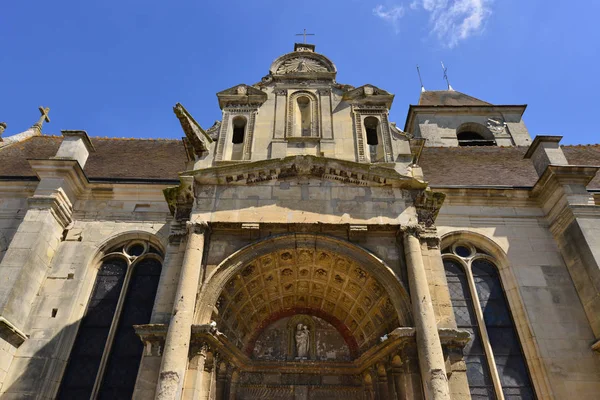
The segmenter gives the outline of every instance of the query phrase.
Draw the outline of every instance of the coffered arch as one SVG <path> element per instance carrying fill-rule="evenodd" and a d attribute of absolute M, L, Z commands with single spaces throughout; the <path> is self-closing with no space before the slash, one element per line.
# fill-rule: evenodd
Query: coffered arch
<path fill-rule="evenodd" d="M 287 234 L 271 237 L 243 248 L 222 262 L 207 280 L 199 298 L 197 323 L 206 323 L 214 319 L 219 330 L 241 349 L 250 352 L 254 340 L 269 323 L 283 316 L 298 313 L 310 314 L 327 319 L 336 327 L 357 355 L 379 342 L 379 338 L 399 326 L 411 326 L 410 306 L 406 290 L 391 269 L 371 253 L 349 242 L 324 235 L 310 234 Z"/>

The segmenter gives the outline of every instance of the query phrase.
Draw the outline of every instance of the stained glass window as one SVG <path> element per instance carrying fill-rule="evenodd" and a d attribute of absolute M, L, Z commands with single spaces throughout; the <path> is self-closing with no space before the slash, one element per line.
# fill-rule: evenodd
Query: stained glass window
<path fill-rule="evenodd" d="M 535 398 L 522 351 L 507 302 L 501 284 L 496 267 L 488 261 L 479 259 L 474 261 L 471 268 L 484 320 L 494 357 L 505 399 L 531 399 Z"/>
<path fill-rule="evenodd" d="M 471 335 L 471 340 L 463 350 L 464 358 L 467 368 L 467 376 L 472 399 L 476 400 L 483 399 L 495 399 L 493 384 L 490 374 L 487 357 L 483 348 L 480 336 L 478 324 L 465 272 L 462 266 L 456 262 L 451 260 L 445 260 L 444 263 L 451 299 L 458 329 L 468 330 Z"/>
<path fill-rule="evenodd" d="M 152 256 L 149 258 L 140 253 L 139 261 L 131 264 L 130 258 L 113 255 L 103 261 L 98 273 L 87 310 L 83 317 L 74 343 L 57 398 L 74 400 L 79 399 L 90 399 L 96 381 L 101 380 L 97 396 L 100 399 L 131 399 L 144 346 L 133 330 L 133 325 L 149 323 L 160 276 L 161 262 Z M 123 295 L 124 301 L 120 314 L 116 317 L 119 300 Z M 106 352 L 108 357 L 105 368 L 101 368 L 102 359 Z M 109 338 L 109 332 L 116 323 L 116 331 L 113 338 Z M 131 276 L 126 284 L 127 270 L 131 269 Z"/>
<path fill-rule="evenodd" d="M 471 332 L 471 340 L 464 349 L 464 358 L 467 365 L 467 375 L 472 399 L 495 399 L 494 378 L 502 388 L 504 399 L 523 400 L 535 399 L 535 395 L 517 334 L 496 266 L 482 257 L 479 249 L 477 249 L 472 261 L 463 258 L 464 264 L 452 258 L 443 259 L 450 295 L 458 328 Z M 456 250 L 462 246 L 454 246 L 453 250 L 449 247 L 444 252 L 451 252 L 460 257 L 462 252 Z M 491 346 L 491 354 L 487 353 L 483 344 L 486 336 L 489 341 L 488 351 Z M 470 291 L 469 280 L 470 278 L 477 293 L 477 297 Z M 494 360 L 495 371 L 490 371 L 490 359 Z M 477 316 L 479 312 L 483 320 L 481 325 Z"/>

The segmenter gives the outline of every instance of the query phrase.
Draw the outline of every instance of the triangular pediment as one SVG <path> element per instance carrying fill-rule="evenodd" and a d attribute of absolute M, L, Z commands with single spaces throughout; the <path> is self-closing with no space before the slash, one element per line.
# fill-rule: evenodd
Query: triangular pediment
<path fill-rule="evenodd" d="M 252 86 L 244 84 L 240 84 L 217 93 L 220 108 L 232 105 L 250 105 L 259 106 L 267 100 L 267 94 L 264 92 Z"/>
<path fill-rule="evenodd" d="M 382 105 L 389 109 L 394 99 L 394 95 L 371 84 L 367 84 L 344 93 L 343 100 L 349 103 L 355 104 Z"/>
<path fill-rule="evenodd" d="M 351 185 L 364 186 L 383 186 L 398 187 L 410 189 L 423 189 L 427 187 L 426 183 L 411 176 L 402 174 L 395 169 L 393 163 L 387 164 L 368 164 L 336 159 L 306 155 L 299 155 L 282 158 L 253 162 L 238 163 L 206 168 L 182 173 L 181 176 L 193 176 L 198 184 L 249 185 L 264 182 L 289 179 L 299 177 L 306 177 L 339 182 Z"/>

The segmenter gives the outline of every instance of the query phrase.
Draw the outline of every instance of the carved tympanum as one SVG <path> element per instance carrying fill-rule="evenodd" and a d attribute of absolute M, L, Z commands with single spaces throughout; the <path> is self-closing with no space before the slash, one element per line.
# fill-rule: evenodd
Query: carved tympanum
<path fill-rule="evenodd" d="M 277 74 L 283 74 L 303 72 L 309 73 L 310 72 L 328 72 L 328 67 L 321 63 L 316 60 L 304 57 L 297 57 L 286 61 L 282 64 L 281 64 L 277 70 Z"/>

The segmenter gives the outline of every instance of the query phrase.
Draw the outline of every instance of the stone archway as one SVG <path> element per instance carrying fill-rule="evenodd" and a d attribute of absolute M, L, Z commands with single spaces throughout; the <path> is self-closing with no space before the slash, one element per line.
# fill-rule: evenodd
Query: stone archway
<path fill-rule="evenodd" d="M 278 314 L 290 316 L 295 308 L 301 313 L 317 315 L 326 318 L 350 341 L 354 340 L 360 353 L 376 343 L 380 337 L 399 326 L 412 326 L 409 297 L 406 290 L 398 278 L 384 262 L 363 248 L 343 240 L 324 235 L 310 234 L 287 234 L 274 236 L 245 247 L 223 261 L 208 278 L 198 300 L 200 313 L 196 317 L 197 324 L 207 323 L 214 319 L 221 330 L 241 349 L 248 350 L 248 346 L 265 327 L 267 322 L 272 322 Z"/>
<path fill-rule="evenodd" d="M 206 326 L 211 321 L 215 321 L 219 336 L 209 339 L 222 355 L 227 351 L 230 368 L 238 374 L 236 398 L 249 399 L 269 397 L 284 398 L 362 398 L 365 389 L 362 374 L 378 360 L 389 356 L 389 348 L 396 346 L 399 339 L 386 341 L 387 334 L 399 327 L 411 327 L 412 323 L 408 294 L 399 279 L 385 263 L 361 247 L 340 239 L 318 234 L 287 234 L 268 238 L 243 248 L 225 260 L 208 276 L 199 296 L 196 320 L 197 326 Z M 301 357 L 294 353 L 294 329 L 298 323 L 309 326 L 311 345 L 308 355 Z M 278 329 L 279 333 L 270 337 L 279 342 L 280 353 L 273 357 L 259 358 L 255 350 L 258 338 L 261 345 L 270 339 L 268 333 Z"/>

